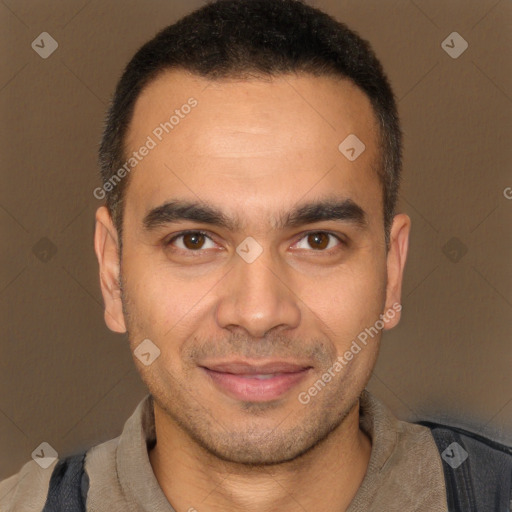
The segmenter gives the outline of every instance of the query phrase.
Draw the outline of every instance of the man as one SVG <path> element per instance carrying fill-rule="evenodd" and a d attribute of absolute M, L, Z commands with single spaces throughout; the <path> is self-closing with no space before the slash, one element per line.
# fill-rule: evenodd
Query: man
<path fill-rule="evenodd" d="M 97 210 L 95 243 L 108 328 L 127 334 L 137 367 L 150 392 L 126 423 L 120 437 L 59 461 L 43 471 L 33 460 L 0 485 L 0 509 L 32 511 L 290 511 L 506 511 L 510 505 L 512 457 L 508 448 L 454 429 L 402 422 L 365 389 L 377 358 L 381 334 L 400 320 L 402 277 L 407 254 L 410 220 L 406 214 L 395 214 L 401 163 L 401 135 L 393 93 L 381 67 L 368 44 L 344 26 L 318 10 L 294 0 L 221 0 L 207 5 L 162 31 L 133 57 L 120 80 L 109 113 L 100 151 L 103 186 L 93 193 L 107 202 Z"/>

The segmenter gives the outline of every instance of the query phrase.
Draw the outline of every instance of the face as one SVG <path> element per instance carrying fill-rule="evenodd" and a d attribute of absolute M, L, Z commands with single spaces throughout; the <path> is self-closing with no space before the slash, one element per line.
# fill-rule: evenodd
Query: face
<path fill-rule="evenodd" d="M 177 70 L 166 72 L 148 86 L 138 99 L 126 143 L 128 158 L 137 150 L 137 164 L 131 171 L 125 199 L 122 262 L 117 257 L 117 235 L 105 207 L 98 209 L 95 245 L 99 260 L 107 326 L 118 333 L 127 330 L 132 351 L 144 341 L 146 363 L 159 353 L 147 366 L 134 355 L 134 360 L 159 409 L 169 421 L 207 451 L 223 459 L 243 463 L 270 464 L 291 460 L 311 449 L 339 426 L 355 406 L 375 364 L 381 333 L 398 322 L 402 273 L 406 255 L 409 221 L 405 215 L 395 216 L 388 253 L 385 246 L 382 191 L 375 169 L 379 155 L 377 126 L 369 99 L 348 81 L 305 75 L 285 75 L 268 80 L 223 80 L 214 82 Z M 352 133 L 366 146 L 358 157 L 349 159 L 337 146 Z"/>

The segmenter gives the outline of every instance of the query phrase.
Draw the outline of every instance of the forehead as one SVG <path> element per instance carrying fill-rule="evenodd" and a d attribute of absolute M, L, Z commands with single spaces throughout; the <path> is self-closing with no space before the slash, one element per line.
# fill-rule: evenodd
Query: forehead
<path fill-rule="evenodd" d="M 125 143 L 127 158 L 144 146 L 151 147 L 133 168 L 126 196 L 127 209 L 133 208 L 139 217 L 148 209 L 177 196 L 206 201 L 214 199 L 239 210 L 248 212 L 252 209 L 281 210 L 286 199 L 295 204 L 303 195 L 332 191 L 338 188 L 343 195 L 361 202 L 363 198 L 357 196 L 373 194 L 373 203 L 379 203 L 381 192 L 375 169 L 379 157 L 377 125 L 371 103 L 364 93 L 349 81 L 325 76 L 291 75 L 245 80 L 225 79 L 212 81 L 182 70 L 172 70 L 163 73 L 146 87 L 137 100 Z M 340 152 L 339 144 L 353 134 L 364 143 L 366 149 L 354 162 Z M 375 204 L 376 212 L 381 205 Z"/>
<path fill-rule="evenodd" d="M 375 115 L 369 99 L 360 89 L 347 79 L 306 74 L 288 74 L 248 79 L 229 79 L 210 80 L 181 69 L 164 71 L 147 85 L 136 100 L 134 112 L 126 138 L 127 146 L 139 137 L 149 134 L 162 123 L 168 121 L 174 113 L 183 119 L 178 111 L 192 98 L 196 99 L 200 108 L 193 108 L 194 117 L 204 130 L 195 134 L 194 140 L 208 147 L 208 129 L 230 129 L 235 121 L 240 129 L 245 129 L 254 134 L 265 131 L 273 124 L 274 134 L 281 128 L 281 135 L 284 140 L 291 121 L 302 120 L 294 126 L 293 134 L 295 138 L 307 137 L 311 144 L 318 141 L 311 138 L 313 134 L 323 136 L 330 131 L 334 141 L 350 129 L 365 135 L 376 130 Z M 173 136 L 179 137 L 181 131 L 184 139 L 191 133 L 184 123 L 177 131 L 178 123 L 174 120 Z M 330 138 L 324 143 L 331 144 Z"/>

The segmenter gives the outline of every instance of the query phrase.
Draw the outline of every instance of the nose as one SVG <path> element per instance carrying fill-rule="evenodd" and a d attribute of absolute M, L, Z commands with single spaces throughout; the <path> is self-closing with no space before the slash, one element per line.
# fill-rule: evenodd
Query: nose
<path fill-rule="evenodd" d="M 236 254 L 233 269 L 228 273 L 223 281 L 223 289 L 216 311 L 217 322 L 220 327 L 231 330 L 241 328 L 245 330 L 247 334 L 255 338 L 263 338 L 270 329 L 282 330 L 295 328 L 299 325 L 301 317 L 301 311 L 298 304 L 300 300 L 293 290 L 293 285 L 281 266 L 273 258 L 269 250 L 265 250 L 255 261 L 249 263 Z"/>

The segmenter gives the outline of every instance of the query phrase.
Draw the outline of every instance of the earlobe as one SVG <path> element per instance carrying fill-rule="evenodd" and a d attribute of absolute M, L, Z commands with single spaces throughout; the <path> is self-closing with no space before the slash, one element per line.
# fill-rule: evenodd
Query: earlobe
<path fill-rule="evenodd" d="M 387 276 L 386 299 L 384 314 L 385 320 L 385 330 L 395 327 L 399 322 L 401 314 L 401 296 L 403 276 L 407 257 L 411 222 L 410 218 L 405 214 L 399 214 L 394 217 L 390 235 L 390 245 L 387 257 Z"/>
<path fill-rule="evenodd" d="M 99 265 L 100 284 L 105 306 L 104 318 L 108 328 L 115 332 L 122 333 L 126 332 L 126 328 L 122 306 L 121 293 L 119 282 L 120 264 L 119 257 L 117 232 L 113 224 L 110 214 L 105 206 L 101 206 L 96 213 L 96 219 L 94 241 L 94 246 Z"/>

